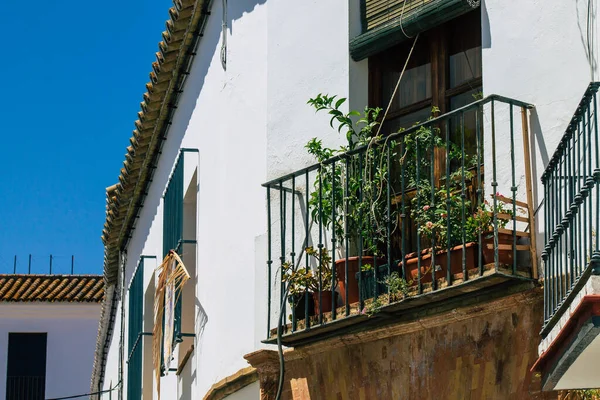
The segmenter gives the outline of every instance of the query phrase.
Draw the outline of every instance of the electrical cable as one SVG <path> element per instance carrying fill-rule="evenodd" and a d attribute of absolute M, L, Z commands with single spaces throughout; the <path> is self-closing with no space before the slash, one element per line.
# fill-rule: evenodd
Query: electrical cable
<path fill-rule="evenodd" d="M 277 393 L 275 399 L 280 400 L 281 398 L 285 373 L 285 362 L 283 354 L 283 350 L 281 340 L 281 333 L 283 314 L 289 289 L 289 285 L 286 286 L 279 312 L 277 330 L 277 342 L 279 361 L 280 366 L 278 386 Z M 410 60 L 414 49 L 420 34 L 419 32 L 415 37 L 411 48 L 402 70 L 383 117 L 376 134 L 369 143 L 370 147 L 378 135 L 385 120 L 398 89 L 402 78 Z M 296 268 L 299 264 L 301 259 L 300 255 Z M 308 240 L 306 237 L 304 249 L 305 248 Z M 312 226 L 313 222 L 311 221 L 309 231 Z"/>
<path fill-rule="evenodd" d="M 281 340 L 281 329 L 283 322 L 282 320 L 285 304 L 289 290 L 289 283 L 285 288 L 283 299 L 280 307 L 278 320 L 277 331 L 277 341 L 279 362 L 280 368 L 278 384 L 278 388 L 275 400 L 280 400 L 282 394 L 285 371 L 285 362 L 283 354 L 283 350 Z M 305 250 L 308 244 L 308 236 L 304 241 L 303 249 L 299 256 L 294 269 L 295 270 L 298 268 L 302 260 L 302 256 L 305 252 Z M 312 229 L 313 223 L 315 221 L 311 221 L 308 229 L 309 233 Z"/>
<path fill-rule="evenodd" d="M 220 53 L 220 57 L 222 66 L 224 70 L 226 70 L 227 56 L 227 0 L 222 0 L 222 43 Z"/>

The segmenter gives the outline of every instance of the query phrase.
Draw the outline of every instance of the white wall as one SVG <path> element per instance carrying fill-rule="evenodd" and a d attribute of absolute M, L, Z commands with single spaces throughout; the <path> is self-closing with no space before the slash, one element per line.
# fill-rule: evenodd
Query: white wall
<path fill-rule="evenodd" d="M 320 92 L 350 96 L 353 108 L 362 108 L 366 104 L 367 64 L 351 62 L 348 52 L 350 10 L 347 0 L 322 1 L 266 0 L 231 0 L 228 6 L 228 32 L 227 69 L 223 70 L 219 55 L 221 44 L 221 1 L 215 1 L 183 92 L 148 194 L 127 249 L 126 280 L 127 284 L 141 254 L 162 256 L 162 197 L 179 148 L 198 148 L 198 155 L 185 160 L 187 178 L 197 168 L 197 233 L 196 260 L 197 282 L 195 351 L 186 368 L 186 383 L 182 386 L 173 373 L 161 379 L 162 398 L 186 398 L 202 398 L 213 384 L 247 366 L 242 356 L 261 347 L 266 331 L 265 231 L 266 227 L 265 189 L 260 186 L 268 178 L 312 164 L 303 146 L 312 136 L 325 136 L 330 143 L 341 143 L 345 139 L 329 128 L 325 115 L 316 115 L 305 102 Z M 118 382 L 120 315 L 119 308 L 108 355 L 104 386 Z M 258 384 L 246 387 L 240 398 L 258 398 Z M 356 34 L 358 18 L 357 3 L 353 9 L 351 30 Z"/>
<path fill-rule="evenodd" d="M 90 383 L 98 325 L 100 314 L 100 304 L 76 303 L 2 303 L 0 307 L 0 371 L 0 392 L 2 397 L 6 390 L 6 377 L 8 341 L 9 333 L 13 332 L 20 333 L 31 332 L 47 333 L 46 398 L 63 397 L 89 393 Z"/>
<path fill-rule="evenodd" d="M 528 1 L 482 0 L 483 83 L 484 95 L 499 94 L 527 102 L 535 105 L 530 122 L 533 138 L 532 155 L 535 160 L 533 174 L 535 204 L 543 201 L 543 191 L 540 180 L 541 176 L 577 107 L 590 81 L 598 79 L 597 60 L 598 51 L 597 22 L 595 18 L 592 27 L 595 46 L 590 57 L 586 54 L 587 42 L 586 18 L 587 0 L 564 1 L 560 0 L 534 0 Z M 543 208 L 537 216 L 538 234 L 538 254 L 543 248 Z M 499 167 L 499 176 L 510 176 L 510 165 L 505 157 L 499 159 L 504 162 Z M 515 121 L 520 128 L 520 119 Z"/>

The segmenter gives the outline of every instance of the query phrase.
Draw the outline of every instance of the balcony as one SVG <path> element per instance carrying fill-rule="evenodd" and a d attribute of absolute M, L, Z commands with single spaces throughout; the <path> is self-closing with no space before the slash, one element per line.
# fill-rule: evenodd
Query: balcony
<path fill-rule="evenodd" d="M 597 99 L 598 83 L 590 83 L 568 127 L 542 177 L 544 188 L 544 206 L 545 246 L 542 256 L 544 263 L 544 325 L 541 333 L 542 341 L 539 347 L 540 357 L 534 367 L 542 372 L 544 390 L 575 389 L 597 387 L 596 358 L 600 348 L 600 277 L 600 261 L 598 229 L 600 224 L 600 157 L 598 140 Z"/>
<path fill-rule="evenodd" d="M 267 261 L 268 286 L 267 291 L 268 313 L 265 343 L 276 343 L 279 335 L 282 345 L 298 346 L 326 338 L 393 322 L 413 320 L 424 314 L 443 313 L 462 305 L 482 302 L 532 287 L 537 277 L 530 165 L 528 113 L 533 106 L 513 99 L 492 95 L 440 116 L 434 111 L 427 121 L 392 134 L 379 135 L 378 110 L 368 110 L 362 115 L 340 112 L 342 100 L 321 96 L 311 102 L 317 110 L 331 114 L 331 125 L 347 135 L 348 144 L 338 150 L 326 149 L 317 138 L 307 144 L 307 150 L 320 161 L 316 164 L 265 183 L 267 195 L 268 234 Z"/>

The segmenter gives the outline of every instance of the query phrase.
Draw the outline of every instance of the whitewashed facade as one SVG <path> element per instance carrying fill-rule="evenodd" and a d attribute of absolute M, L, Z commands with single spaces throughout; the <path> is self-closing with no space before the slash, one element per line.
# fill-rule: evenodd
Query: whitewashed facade
<path fill-rule="evenodd" d="M 178 375 L 173 371 L 161 378 L 161 399 L 202 399 L 217 383 L 249 366 L 243 356 L 266 346 L 260 342 L 265 338 L 267 314 L 266 235 L 267 220 L 263 182 L 315 163 L 303 147 L 315 135 L 331 146 L 345 139 L 329 128 L 327 115 L 315 114 L 305 101 L 321 92 L 349 98 L 346 108 L 363 109 L 369 99 L 369 60 L 353 61 L 348 50 L 349 41 L 361 32 L 360 0 L 263 0 L 177 2 L 181 13 L 192 13 L 190 7 L 204 7 L 211 14 L 199 17 L 204 25 L 196 47 L 187 49 L 195 53 L 155 164 L 147 161 L 142 168 L 155 168 L 134 224 L 120 228 L 119 277 L 124 269 L 124 286 L 114 281 L 104 308 L 92 380 L 91 392 L 115 389 L 126 399 L 127 387 L 128 288 L 134 272 L 144 256 L 144 332 L 152 332 L 155 270 L 163 256 L 163 196 L 181 149 L 194 149 L 184 153 L 184 184 L 183 239 L 197 242 L 183 244 L 183 259 L 192 277 L 184 289 L 182 332 L 194 334 L 176 346 L 173 365 L 180 365 L 193 344 L 189 358 Z M 597 58 L 599 44 L 594 6 L 592 25 L 586 29 L 587 2 L 486 0 L 476 9 L 481 13 L 482 93 L 508 96 L 535 105 L 529 119 L 532 133 L 533 180 L 537 183 L 590 81 L 598 79 Z M 151 336 L 143 336 L 143 399 L 157 398 L 152 370 Z M 254 382 L 227 398 L 259 399 L 259 382 Z M 499 160 L 498 175 L 510 176 L 510 160 Z M 534 187 L 534 204 L 541 205 L 543 194 L 540 183 Z M 538 254 L 544 249 L 542 223 L 538 224 Z M 523 175 L 522 160 L 517 162 L 518 174 Z M 226 67 L 222 64 L 222 50 L 226 55 Z M 543 222 L 543 208 L 537 216 Z"/>
<path fill-rule="evenodd" d="M 103 292 L 102 276 L 64 275 L 1 275 L 2 284 L 0 290 L 0 397 L 11 399 L 21 398 L 42 399 L 50 399 L 89 394 L 89 377 L 92 372 L 95 345 Z M 27 339 L 19 342 L 17 337 L 32 334 L 42 338 L 35 350 L 29 349 Z M 34 365 L 31 369 L 27 363 L 40 363 L 45 359 L 45 365 Z M 14 339 L 19 343 L 11 343 Z"/>

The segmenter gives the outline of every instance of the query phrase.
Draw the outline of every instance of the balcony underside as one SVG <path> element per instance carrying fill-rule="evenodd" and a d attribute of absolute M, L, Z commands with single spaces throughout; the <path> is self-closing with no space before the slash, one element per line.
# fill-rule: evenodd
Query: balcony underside
<path fill-rule="evenodd" d="M 327 338 L 370 329 L 384 325 L 407 322 L 423 317 L 446 312 L 461 307 L 481 303 L 510 294 L 529 289 L 535 285 L 528 268 L 522 268 L 513 273 L 512 269 L 501 266 L 496 270 L 494 264 L 487 264 L 481 276 L 478 269 L 468 271 L 468 280 L 463 279 L 462 273 L 454 274 L 452 284 L 448 286 L 446 278 L 437 279 L 437 289 L 433 290 L 431 283 L 423 284 L 423 293 L 419 294 L 416 287 L 412 287 L 404 299 L 387 305 L 387 295 L 380 296 L 380 300 L 386 303 L 370 316 L 360 312 L 358 303 L 350 304 L 349 316 L 345 316 L 345 307 L 338 307 L 336 311 L 336 320 L 332 319 L 332 312 L 323 314 L 323 324 L 318 324 L 318 317 L 310 317 L 310 328 L 305 330 L 305 320 L 297 321 L 296 330 L 292 333 L 292 325 L 288 324 L 282 327 L 281 344 L 292 347 L 296 347 Z M 277 344 L 277 329 L 273 328 L 271 332 L 271 337 L 262 343 Z M 365 300 L 365 309 L 374 300 Z"/>
<path fill-rule="evenodd" d="M 590 265 L 581 276 L 552 319 L 542 332 L 542 341 L 540 345 L 540 357 L 533 367 L 542 373 L 543 390 L 584 389 L 598 387 L 597 361 L 600 356 L 600 277 L 592 274 Z"/>

